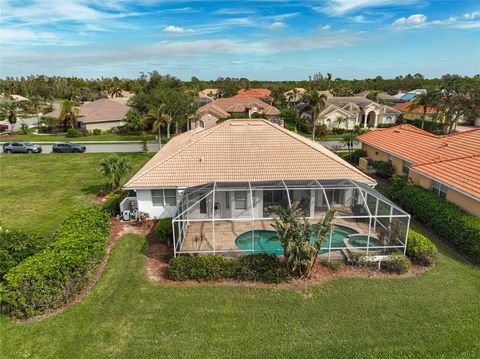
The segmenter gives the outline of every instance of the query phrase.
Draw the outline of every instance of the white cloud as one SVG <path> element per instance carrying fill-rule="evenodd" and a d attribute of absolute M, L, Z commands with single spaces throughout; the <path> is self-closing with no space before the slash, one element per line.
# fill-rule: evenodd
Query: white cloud
<path fill-rule="evenodd" d="M 335 16 L 339 16 L 355 10 L 359 11 L 358 10 L 371 7 L 386 6 L 404 5 L 408 5 L 419 1 L 420 0 L 326 0 L 325 6 L 318 6 L 312 7 L 315 11 Z"/>
<path fill-rule="evenodd" d="M 273 23 L 268 27 L 272 29 L 276 29 L 285 28 L 287 26 L 284 22 L 278 21 Z"/>
<path fill-rule="evenodd" d="M 195 32 L 195 30 L 186 28 L 179 27 L 171 25 L 166 27 L 165 27 L 163 31 L 165 32 L 182 34 Z"/>
<path fill-rule="evenodd" d="M 354 16 L 350 19 L 353 21 L 357 23 L 363 24 L 364 23 L 369 23 L 370 21 L 366 19 L 367 18 L 363 15 L 356 15 L 358 16 Z"/>
<path fill-rule="evenodd" d="M 468 13 L 464 14 L 463 17 L 468 20 L 473 20 L 477 18 L 480 18 L 480 11 L 474 11 L 476 12 Z"/>
<path fill-rule="evenodd" d="M 427 17 L 425 15 L 421 14 L 415 14 L 408 17 L 402 17 L 394 21 L 391 25 L 393 28 L 402 29 L 407 29 L 420 27 L 426 24 Z"/>
<path fill-rule="evenodd" d="M 327 25 L 321 27 L 322 30 L 330 30 L 331 28 L 331 26 L 327 24 Z"/>
<path fill-rule="evenodd" d="M 255 12 L 255 10 L 251 8 L 220 8 L 214 12 L 215 14 L 224 15 L 235 15 L 246 14 L 244 15 L 254 14 Z"/>

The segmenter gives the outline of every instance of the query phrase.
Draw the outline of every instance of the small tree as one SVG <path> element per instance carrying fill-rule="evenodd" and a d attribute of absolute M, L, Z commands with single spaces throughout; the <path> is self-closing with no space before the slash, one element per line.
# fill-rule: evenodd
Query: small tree
<path fill-rule="evenodd" d="M 334 210 L 329 210 L 322 221 L 313 226 L 308 221 L 299 207 L 298 203 L 294 203 L 291 208 L 287 209 L 280 207 L 276 210 L 280 218 L 275 218 L 273 226 L 277 232 L 279 240 L 282 245 L 284 252 L 286 266 L 291 275 L 300 278 L 308 278 L 311 270 L 315 263 L 326 234 L 332 230 L 332 222 L 335 212 Z M 311 240 L 314 236 L 314 241 Z"/>
<path fill-rule="evenodd" d="M 19 110 L 19 106 L 17 102 L 12 99 L 8 97 L 4 98 L 0 104 L 0 119 L 7 119 L 7 120 L 11 125 L 11 130 L 13 134 L 15 131 L 15 125 L 17 122 L 17 117 Z"/>
<path fill-rule="evenodd" d="M 127 159 L 119 156 L 115 154 L 102 159 L 99 163 L 102 173 L 106 176 L 108 181 L 107 188 L 109 190 L 117 191 L 120 187 L 122 177 L 126 175 L 131 169 L 131 165 Z"/>
<path fill-rule="evenodd" d="M 63 123 L 64 127 L 76 128 L 77 123 L 78 109 L 74 107 L 74 105 L 73 101 L 69 100 L 64 100 L 61 105 L 59 119 L 61 123 Z"/>
<path fill-rule="evenodd" d="M 140 141 L 141 139 L 142 152 L 147 153 L 148 151 L 148 136 L 146 132 L 144 131 L 141 132 Z"/>
<path fill-rule="evenodd" d="M 350 161 L 354 145 L 357 144 L 358 144 L 357 135 L 353 133 L 347 133 L 343 135 L 341 143 L 348 148 L 349 156 Z"/>

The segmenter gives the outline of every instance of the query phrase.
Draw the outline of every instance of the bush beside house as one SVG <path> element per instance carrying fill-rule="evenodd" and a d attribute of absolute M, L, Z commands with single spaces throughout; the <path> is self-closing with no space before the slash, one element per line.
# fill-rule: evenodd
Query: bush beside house
<path fill-rule="evenodd" d="M 198 257 L 182 256 L 171 259 L 169 265 L 169 277 L 173 280 L 177 281 L 194 280 L 199 282 L 226 279 L 257 281 L 269 283 L 278 283 L 288 281 L 290 277 L 284 264 L 280 262 L 277 256 L 264 254 L 242 256 L 237 259 L 228 259 L 222 256 L 211 255 Z"/>
<path fill-rule="evenodd" d="M 2 310 L 15 317 L 24 318 L 40 314 L 48 310 L 57 308 L 63 305 L 75 294 L 82 290 L 95 271 L 105 255 L 107 242 L 109 234 L 109 217 L 108 213 L 97 208 L 88 208 L 77 212 L 67 218 L 57 231 L 54 242 L 50 243 L 45 249 L 31 256 L 9 271 L 5 276 L 0 288 L 0 299 Z"/>
<path fill-rule="evenodd" d="M 173 238 L 172 219 L 173 218 L 163 218 L 158 220 L 155 226 L 155 231 L 156 237 L 159 242 L 164 244 L 168 244 L 172 242 Z"/>
<path fill-rule="evenodd" d="M 480 262 L 480 218 L 473 216 L 455 205 L 439 198 L 432 193 L 419 186 L 411 185 L 406 185 L 401 178 L 395 177 L 389 191 L 389 195 L 408 212 L 410 213 L 437 234 L 443 238 L 464 254 L 470 257 L 476 262 Z"/>
<path fill-rule="evenodd" d="M 437 249 L 434 243 L 429 240 L 428 238 L 417 232 L 410 230 L 408 236 L 407 247 L 406 252 L 407 256 L 411 259 L 413 263 L 424 266 L 430 266 L 434 264 L 436 260 L 437 254 Z"/>

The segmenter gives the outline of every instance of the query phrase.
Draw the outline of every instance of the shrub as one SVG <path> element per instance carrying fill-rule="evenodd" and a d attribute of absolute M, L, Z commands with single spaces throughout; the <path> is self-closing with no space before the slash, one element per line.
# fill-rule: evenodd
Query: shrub
<path fill-rule="evenodd" d="M 155 226 L 155 232 L 157 240 L 161 243 L 165 244 L 169 244 L 171 243 L 173 239 L 172 218 L 163 218 L 158 220 Z"/>
<path fill-rule="evenodd" d="M 351 153 L 350 158 L 351 162 L 357 164 L 358 166 L 360 157 L 366 157 L 366 152 L 360 149 L 356 149 L 358 150 L 355 150 Z"/>
<path fill-rule="evenodd" d="M 339 262 L 338 262 L 327 261 L 322 263 L 324 266 L 333 271 L 337 271 L 341 270 L 342 266 L 343 265 Z"/>
<path fill-rule="evenodd" d="M 79 133 L 78 129 L 74 128 L 70 128 L 67 131 L 67 135 L 65 136 L 71 138 L 78 137 L 80 136 L 80 131 Z"/>
<path fill-rule="evenodd" d="M 378 175 L 384 178 L 390 178 L 395 174 L 395 170 L 393 166 L 390 163 L 382 161 L 373 161 L 373 166 L 375 170 Z"/>
<path fill-rule="evenodd" d="M 22 134 L 27 135 L 28 133 L 28 128 L 29 128 L 27 124 L 23 122 L 22 122 L 20 126 L 20 130 Z"/>
<path fill-rule="evenodd" d="M 9 271 L 5 276 L 0 288 L 0 301 L 2 309 L 16 317 L 30 317 L 61 306 L 67 302 L 72 296 L 82 290 L 97 268 L 100 261 L 104 258 L 109 231 L 109 214 L 95 207 L 78 211 L 67 218 L 57 231 L 54 242 L 50 243 L 45 249 L 31 256 Z"/>
<path fill-rule="evenodd" d="M 1 227 L 0 228 L 0 282 L 9 270 L 17 265 L 28 257 L 40 251 L 45 245 L 45 241 L 41 240 L 41 238 L 35 235 L 26 233 L 15 229 L 11 230 Z"/>
<path fill-rule="evenodd" d="M 382 269 L 390 273 L 401 274 L 408 272 L 410 265 L 408 259 L 405 255 L 397 253 L 393 253 L 389 255 L 389 259 L 385 261 L 382 262 Z"/>
<path fill-rule="evenodd" d="M 169 263 L 169 277 L 173 280 L 179 281 L 194 280 L 201 282 L 223 279 L 233 279 L 240 280 L 261 281 L 269 283 L 278 283 L 286 281 L 290 278 L 288 272 L 285 267 L 276 256 L 264 254 L 243 256 L 237 259 L 227 259 L 222 256 L 202 256 L 198 257 L 182 256 L 171 259 Z"/>
<path fill-rule="evenodd" d="M 230 277 L 231 270 L 226 258 L 222 256 L 217 256 L 214 255 L 210 256 L 202 256 L 198 257 L 182 256 L 171 259 L 169 263 L 169 276 L 172 280 L 179 281 L 189 280 L 204 281 L 209 281 L 222 279 Z"/>
<path fill-rule="evenodd" d="M 111 216 L 115 216 L 120 213 L 120 203 L 125 196 L 125 194 L 123 193 L 111 193 L 106 197 L 106 201 L 102 204 L 102 209 L 109 213 Z"/>
<path fill-rule="evenodd" d="M 410 230 L 408 235 L 408 239 L 406 253 L 409 258 L 415 263 L 424 266 L 430 266 L 434 264 L 436 260 L 437 254 L 437 249 L 434 243 L 420 233 Z"/>
<path fill-rule="evenodd" d="M 95 136 L 100 135 L 102 134 L 102 130 L 100 129 L 93 129 L 92 134 Z"/>
<path fill-rule="evenodd" d="M 412 185 L 402 185 L 397 183 L 395 188 L 390 188 L 389 194 L 395 200 L 408 212 L 440 236 L 450 243 L 457 249 L 471 258 L 476 262 L 480 262 L 480 218 L 474 216 L 470 214 L 453 204 L 437 197 L 432 193 L 418 186 Z"/>

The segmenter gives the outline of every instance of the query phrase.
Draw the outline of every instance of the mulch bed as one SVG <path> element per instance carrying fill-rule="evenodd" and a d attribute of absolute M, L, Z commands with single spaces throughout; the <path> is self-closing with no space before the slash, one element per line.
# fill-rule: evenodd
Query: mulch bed
<path fill-rule="evenodd" d="M 168 262 L 173 254 L 173 249 L 164 244 L 159 243 L 155 238 L 154 234 L 152 231 L 148 236 L 148 242 L 149 246 L 145 268 L 145 274 L 151 281 L 162 284 L 169 285 L 185 286 L 212 285 L 223 285 L 268 288 L 284 289 L 291 288 L 304 289 L 314 285 L 320 284 L 339 277 L 350 277 L 373 278 L 385 279 L 413 277 L 422 273 L 429 269 L 421 266 L 411 265 L 409 272 L 402 275 L 391 274 L 367 268 L 362 268 L 349 265 L 343 264 L 340 270 L 334 272 L 317 261 L 312 271 L 309 279 L 297 279 L 286 283 L 274 284 L 260 282 L 233 280 L 229 279 L 223 280 L 205 282 L 189 281 L 174 281 L 169 279 L 168 274 Z"/>

